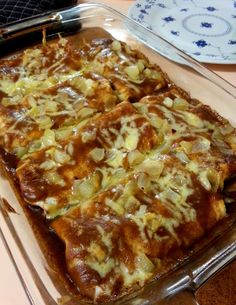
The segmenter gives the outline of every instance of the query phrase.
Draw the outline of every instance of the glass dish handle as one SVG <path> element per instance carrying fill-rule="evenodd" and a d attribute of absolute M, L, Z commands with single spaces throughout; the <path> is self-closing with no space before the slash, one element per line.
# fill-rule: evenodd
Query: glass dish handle
<path fill-rule="evenodd" d="M 222 233 L 222 236 L 213 241 L 209 247 L 203 251 L 196 252 L 195 254 L 178 269 L 174 270 L 170 273 L 162 277 L 162 279 L 149 285 L 142 295 L 142 300 L 138 303 L 134 303 L 140 305 L 198 305 L 195 295 L 196 291 L 209 279 L 234 259 L 236 258 L 236 226 L 232 222 L 230 227 L 227 231 Z"/>
<path fill-rule="evenodd" d="M 192 272 L 191 270 L 192 276 L 192 284 L 195 290 L 196 290 L 201 286 L 211 277 L 221 270 L 224 267 L 236 258 L 236 228 L 235 223 L 228 232 L 227 232 L 214 243 L 208 250 L 203 253 L 201 253 L 201 257 L 197 258 L 193 261 Z"/>
<path fill-rule="evenodd" d="M 177 292 L 164 299 L 164 303 L 161 302 L 157 305 L 166 305 L 164 304 L 173 305 L 179 305 L 177 304 L 186 305 L 199 305 L 195 297 L 196 291 L 213 276 L 221 270 L 232 261 L 236 258 L 236 227 L 232 226 L 231 230 L 230 230 L 220 238 L 206 251 L 200 255 L 195 257 L 190 266 L 184 269 L 190 269 L 186 278 L 186 284 L 182 286 L 182 289 L 177 290 Z"/>

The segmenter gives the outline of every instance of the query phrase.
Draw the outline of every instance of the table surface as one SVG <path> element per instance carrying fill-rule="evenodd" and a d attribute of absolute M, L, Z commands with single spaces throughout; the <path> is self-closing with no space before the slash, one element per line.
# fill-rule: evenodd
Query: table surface
<path fill-rule="evenodd" d="M 199 291 L 197 295 L 198 299 L 200 305 L 236 305 L 236 261 L 234 261 L 220 273 L 212 279 L 204 286 Z M 8 255 L 0 238 L 0 305 L 29 305 L 29 302 L 27 298 Z M 222 65 L 206 64 L 206 66 L 235 86 L 236 86 L 236 65 Z M 129 8 L 134 1 L 132 0 L 102 0 L 104 1 L 95 0 L 92 2 L 104 3 L 126 14 Z M 87 1 L 79 1 L 83 3 Z"/>

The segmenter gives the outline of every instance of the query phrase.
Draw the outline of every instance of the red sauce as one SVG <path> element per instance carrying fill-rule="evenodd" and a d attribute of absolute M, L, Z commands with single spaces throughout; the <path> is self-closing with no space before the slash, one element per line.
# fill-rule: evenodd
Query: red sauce
<path fill-rule="evenodd" d="M 92 147 L 99 146 L 104 139 L 96 140 L 89 144 L 83 145 L 80 137 L 72 139 L 74 146 L 74 156 L 76 160 L 76 165 L 66 165 L 58 170 L 58 173 L 64 175 L 66 183 L 66 187 L 52 186 L 43 178 L 43 171 L 34 166 L 34 162 L 24 171 L 22 177 L 19 173 L 20 185 L 16 175 L 16 170 L 19 160 L 12 154 L 7 152 L 0 146 L 0 154 L 5 168 L 13 182 L 18 195 L 23 197 L 20 201 L 50 266 L 53 270 L 56 278 L 55 284 L 79 297 L 77 289 L 71 280 L 68 272 L 81 289 L 81 293 L 90 297 L 95 296 L 91 284 L 95 285 L 109 280 L 110 274 L 101 279 L 96 271 L 84 264 L 76 264 L 70 268 L 70 259 L 79 258 L 83 260 L 88 253 L 87 249 L 91 240 L 99 241 L 100 236 L 96 225 L 101 225 L 103 229 L 113 233 L 113 255 L 117 257 L 120 262 L 124 262 L 132 273 L 135 269 L 135 263 L 132 248 L 132 243 L 138 243 L 144 247 L 147 255 L 156 258 L 163 258 L 163 262 L 167 270 L 175 260 L 187 253 L 184 248 L 189 246 L 215 224 L 215 219 L 212 215 L 212 204 L 221 197 L 216 193 L 207 192 L 193 174 L 192 179 L 194 186 L 194 194 L 188 197 L 188 202 L 196 209 L 199 227 L 194 223 L 189 222 L 179 226 L 176 230 L 179 237 L 184 236 L 183 247 L 178 247 L 177 241 L 170 238 L 170 233 L 162 226 L 156 231 L 160 237 L 167 237 L 164 241 L 158 241 L 148 240 L 147 244 L 142 239 L 137 225 L 133 221 L 122 219 L 121 224 L 117 226 L 113 223 L 95 219 L 94 214 L 97 210 L 92 207 L 86 212 L 90 217 L 82 217 L 79 213 L 62 219 L 62 225 L 57 231 L 66 244 L 62 243 L 51 228 L 56 228 L 57 220 L 51 223 L 46 220 L 40 209 L 31 207 L 25 204 L 44 199 L 49 195 L 58 192 L 58 198 L 66 190 L 72 187 L 71 180 L 66 176 L 71 169 L 72 174 L 78 164 L 84 164 L 77 171 L 75 178 L 85 178 L 94 168 L 94 162 L 88 158 L 88 153 Z M 100 35 L 98 30 L 95 34 L 90 30 L 69 39 L 72 48 L 66 49 L 67 53 L 61 64 L 68 68 L 77 69 L 81 67 L 80 58 L 93 59 L 99 50 L 98 45 L 104 50 L 102 58 L 110 54 L 109 45 L 111 41 L 110 38 L 96 39 L 91 46 L 84 44 L 82 49 L 74 50 L 84 37 L 88 40 L 95 35 Z M 91 125 L 86 126 L 82 131 L 91 131 L 96 127 L 97 138 L 101 129 L 107 127 L 109 122 L 117 121 L 112 125 L 116 129 L 121 129 L 121 122 L 116 120 L 127 115 L 136 114 L 136 110 L 127 101 L 116 108 L 116 112 L 111 111 L 104 114 Z M 136 91 L 133 87 L 128 91 L 127 99 L 132 102 L 137 101 L 145 95 L 166 92 L 172 85 L 167 78 L 163 77 L 163 83 L 160 90 L 155 91 L 157 81 L 144 78 L 143 85 L 136 85 Z M 153 127 L 149 126 L 145 129 L 143 141 L 139 143 L 140 150 L 150 150 L 157 143 Z M 7 66 L 3 65 L 0 69 L 1 74 L 12 74 L 15 81 L 18 77 L 18 72 L 17 68 L 21 62 L 21 56 L 16 57 L 7 62 Z M 212 122 L 222 122 L 221 118 L 204 106 L 197 108 L 196 113 L 203 119 Z M 48 90 L 49 94 L 56 95 L 59 90 L 64 91 L 71 96 L 80 94 L 67 84 L 64 86 L 56 86 Z M 109 78 L 109 82 L 113 82 L 110 90 L 115 94 L 119 93 L 126 81 L 121 80 L 115 75 Z M 49 68 L 56 59 L 55 49 L 42 48 L 43 52 L 47 55 L 49 61 L 44 65 Z M 122 290 L 122 279 L 118 278 L 113 288 L 112 298 L 118 296 Z M 171 217 L 167 209 L 157 203 L 152 210 L 166 217 Z M 67 119 L 62 115 L 55 118 L 53 127 L 58 128 Z M 100 214 L 106 213 L 101 196 L 96 203 L 101 205 L 97 209 Z M 36 157 L 35 164 L 39 164 L 45 160 L 44 150 Z M 144 58 L 140 52 L 133 52 L 134 59 Z M 17 110 L 13 107 L 10 111 L 10 116 L 18 116 Z M 227 162 L 233 162 L 236 171 L 235 157 L 229 156 Z M 137 119 L 137 126 L 141 128 L 145 120 Z M 145 200 L 140 191 L 137 195 L 141 202 Z M 90 76 L 96 80 L 100 78 L 93 72 Z M 4 201 L 7 209 L 12 212 L 9 204 Z M 111 149 L 110 144 L 105 143 L 105 138 L 103 145 Z M 119 69 L 115 67 L 112 72 L 119 73 Z M 6 96 L 3 92 L 0 92 L 0 99 Z M 153 111 L 160 115 L 160 111 L 153 108 Z M 144 230 L 145 237 L 148 239 L 148 232 Z M 18 127 L 22 128 L 25 123 L 20 123 Z M 92 103 L 96 97 L 96 93 L 91 99 Z M 65 254 L 68 259 L 68 266 L 66 265 Z M 186 136 L 185 141 L 193 139 Z M 36 138 L 42 136 L 38 132 Z M 114 134 L 110 139 L 115 140 Z M 197 101 L 190 101 L 193 105 Z M 106 301 L 105 297 L 99 301 Z M 53 75 L 53 69 L 49 72 Z M 78 230 L 82 228 L 82 233 Z M 61 199 L 63 204 L 63 195 Z M 188 99 L 188 95 L 184 93 Z"/>

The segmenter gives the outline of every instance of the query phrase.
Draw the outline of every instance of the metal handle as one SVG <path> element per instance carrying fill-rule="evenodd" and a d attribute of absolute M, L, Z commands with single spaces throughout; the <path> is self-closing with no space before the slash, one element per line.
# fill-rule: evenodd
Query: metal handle
<path fill-rule="evenodd" d="M 78 5 L 73 7 L 69 9 L 60 10 L 51 12 L 28 18 L 21 22 L 15 22 L 11 24 L 6 27 L 0 28 L 0 40 L 6 40 L 20 36 L 20 35 L 29 33 L 44 28 L 53 27 L 54 25 L 58 25 L 72 21 L 78 20 L 80 12 L 84 10 L 83 8 L 89 7 L 89 5 L 85 5 L 81 4 L 83 5 Z"/>
<path fill-rule="evenodd" d="M 4 39 L 5 40 L 10 38 L 14 38 L 23 34 L 29 33 L 38 29 L 39 29 L 47 27 L 52 26 L 52 24 L 60 23 L 61 19 L 61 18 L 60 14 L 56 14 L 50 13 L 52 14 L 48 14 L 38 17 L 30 18 L 25 21 L 19 23 L 19 22 L 12 24 L 5 28 L 1 28 L 0 31 L 0 39 Z"/>

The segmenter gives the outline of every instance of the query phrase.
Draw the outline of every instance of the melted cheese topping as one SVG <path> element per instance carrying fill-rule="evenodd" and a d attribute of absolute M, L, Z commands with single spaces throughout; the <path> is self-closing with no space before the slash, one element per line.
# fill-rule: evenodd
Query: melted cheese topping
<path fill-rule="evenodd" d="M 193 100 L 170 82 L 158 66 L 152 64 L 139 52 L 131 49 L 124 43 L 108 38 L 84 41 L 80 47 L 73 46 L 70 40 L 62 38 L 55 42 L 29 49 L 11 58 L 0 61 L 0 144 L 6 154 L 15 156 L 17 161 L 13 166 L 20 186 L 21 195 L 27 204 L 40 206 L 56 233 L 66 245 L 66 259 L 69 273 L 82 294 L 97 302 L 112 299 L 122 295 L 136 285 L 142 286 L 149 280 L 160 273 L 173 252 L 181 248 L 186 248 L 199 238 L 219 220 L 226 215 L 222 192 L 225 180 L 234 174 L 236 161 L 235 155 L 236 132 L 227 122 L 220 119 L 199 102 Z"/>

